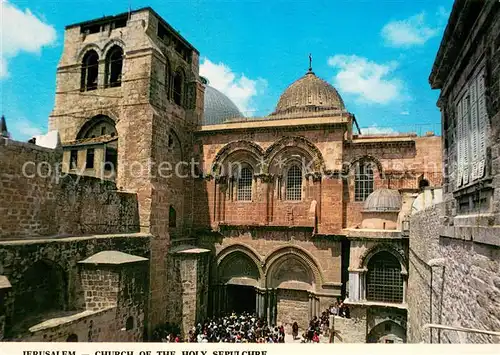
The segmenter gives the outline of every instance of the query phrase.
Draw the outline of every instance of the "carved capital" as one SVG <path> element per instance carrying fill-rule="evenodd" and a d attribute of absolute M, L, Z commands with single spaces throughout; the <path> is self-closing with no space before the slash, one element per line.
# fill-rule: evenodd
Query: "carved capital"
<path fill-rule="evenodd" d="M 316 182 L 321 181 L 322 177 L 322 176 L 321 172 L 312 172 L 310 173 L 306 173 L 305 176 L 307 179 L 311 178 L 313 182 Z"/>
<path fill-rule="evenodd" d="M 266 183 L 270 183 L 274 181 L 274 176 L 271 174 L 266 174 L 262 173 L 264 174 L 257 174 L 253 176 L 257 179 L 260 179 L 261 182 Z"/>
<path fill-rule="evenodd" d="M 226 176 L 219 176 L 215 177 L 215 179 L 216 183 L 222 185 L 226 185 L 228 182 L 228 177 Z"/>

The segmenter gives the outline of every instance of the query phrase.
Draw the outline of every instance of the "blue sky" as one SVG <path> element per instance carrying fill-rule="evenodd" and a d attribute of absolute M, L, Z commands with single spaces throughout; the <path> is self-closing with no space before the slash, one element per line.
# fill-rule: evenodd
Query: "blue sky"
<path fill-rule="evenodd" d="M 439 93 L 429 88 L 428 77 L 454 0 L 309 0 L 232 0 L 151 0 L 147 1 L 131 0 L 1 0 L 0 102 L 13 138 L 23 140 L 47 131 L 47 121 L 54 102 L 56 67 L 61 54 L 65 25 L 127 11 L 130 4 L 133 9 L 150 5 L 201 52 L 201 73 L 208 77 L 212 85 L 227 94 L 246 115 L 266 115 L 273 111 L 281 93 L 293 82 L 307 72 L 309 52 L 313 57 L 313 69 L 316 74 L 334 85 L 342 96 L 349 111 L 355 114 L 361 127 L 369 127 L 371 132 L 416 131 L 439 130 L 440 115 L 436 103 Z"/>

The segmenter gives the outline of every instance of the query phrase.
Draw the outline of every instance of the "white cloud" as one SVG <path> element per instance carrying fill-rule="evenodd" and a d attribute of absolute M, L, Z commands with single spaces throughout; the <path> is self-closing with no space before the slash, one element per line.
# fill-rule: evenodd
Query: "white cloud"
<path fill-rule="evenodd" d="M 389 127 L 379 127 L 376 125 L 372 125 L 372 126 L 365 128 L 361 128 L 361 133 L 364 135 L 395 135 L 399 134 L 399 132 Z"/>
<path fill-rule="evenodd" d="M 53 44 L 56 39 L 56 32 L 54 27 L 45 23 L 40 19 L 33 15 L 29 9 L 23 11 L 5 0 L 0 0 L 0 12 L 2 20 L 1 28 L 0 69 L 0 78 L 8 77 L 8 61 L 13 58 L 21 52 L 26 52 L 35 54 L 39 54 L 42 47 Z"/>
<path fill-rule="evenodd" d="M 25 141 L 32 138 L 34 136 L 43 134 L 43 130 L 32 122 L 26 119 L 22 118 L 23 119 L 18 119 L 14 121 L 7 121 L 7 126 L 12 138 L 16 140 Z"/>
<path fill-rule="evenodd" d="M 397 68 L 398 63 L 394 61 L 381 64 L 371 61 L 366 58 L 353 55 L 336 55 L 328 59 L 328 64 L 333 67 L 339 69 L 334 79 L 335 85 L 344 94 L 351 94 L 356 96 L 358 100 L 369 103 L 382 104 L 387 104 L 401 97 L 403 87 L 403 83 L 400 79 L 393 77 L 393 71 Z"/>
<path fill-rule="evenodd" d="M 447 21 L 450 15 L 450 11 L 445 9 L 444 6 L 440 6 L 438 9 L 436 14 L 438 18 L 438 20 L 445 20 Z"/>
<path fill-rule="evenodd" d="M 267 86 L 267 81 L 261 78 L 251 79 L 242 74 L 237 74 L 232 71 L 232 69 L 223 63 L 216 64 L 204 57 L 200 66 L 200 75 L 208 79 L 211 86 L 220 91 L 230 98 L 245 116 L 251 116 L 255 111 L 253 100 L 257 95 L 262 94 Z"/>
<path fill-rule="evenodd" d="M 425 13 L 422 12 L 403 20 L 392 21 L 386 24 L 382 29 L 381 34 L 387 45 L 394 47 L 401 47 L 406 48 L 425 44 L 430 39 L 438 35 L 439 33 L 439 28 L 434 28 L 425 23 Z"/>
<path fill-rule="evenodd" d="M 404 111 L 400 112 L 401 115 L 405 115 L 406 116 L 410 114 L 409 111 Z"/>

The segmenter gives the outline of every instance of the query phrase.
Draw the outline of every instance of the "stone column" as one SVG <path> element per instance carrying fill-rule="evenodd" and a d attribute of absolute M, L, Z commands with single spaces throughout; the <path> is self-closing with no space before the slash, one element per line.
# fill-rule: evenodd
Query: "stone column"
<path fill-rule="evenodd" d="M 267 289 L 265 289 L 260 292 L 262 292 L 261 297 L 262 295 L 262 302 L 261 306 L 260 313 L 259 317 L 268 319 L 267 318 L 267 310 L 268 300 Z"/>
<path fill-rule="evenodd" d="M 273 304 L 272 302 L 273 315 L 272 324 L 276 325 L 277 321 L 277 289 L 273 289 Z"/>
<path fill-rule="evenodd" d="M 260 306 L 260 300 L 261 302 L 260 296 L 260 292 L 256 287 L 255 289 L 255 312 L 257 315 L 258 317 Z"/>
<path fill-rule="evenodd" d="M 408 283 L 407 273 L 406 273 L 402 271 L 403 287 L 403 303 L 406 303 L 406 299 Z"/>
<path fill-rule="evenodd" d="M 364 283 L 365 275 L 365 269 L 349 269 L 349 301 L 361 301 L 366 299 Z"/>

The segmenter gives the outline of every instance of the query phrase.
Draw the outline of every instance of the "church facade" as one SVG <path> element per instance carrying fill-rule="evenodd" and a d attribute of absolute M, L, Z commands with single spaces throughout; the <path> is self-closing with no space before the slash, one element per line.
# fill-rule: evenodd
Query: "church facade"
<path fill-rule="evenodd" d="M 9 174 L 23 180 L 23 187 L 14 186 L 2 192 L 12 203 L 4 216 L 18 215 L 11 210 L 24 210 L 16 221 L 1 219 L 0 238 L 0 294 L 6 306 L 0 309 L 0 339 L 20 339 L 106 341 L 149 339 L 156 326 L 166 323 L 179 325 L 184 334 L 197 322 L 232 311 L 253 311 L 270 323 L 290 326 L 296 320 L 302 328 L 340 298 L 350 307 L 350 318 L 336 318 L 334 326 L 343 342 L 406 342 L 408 255 L 407 223 L 415 198 L 422 189 L 441 186 L 441 138 L 432 134 L 363 135 L 336 89 L 309 68 L 283 92 L 273 113 L 261 118 L 244 118 L 232 101 L 199 76 L 199 52 L 149 7 L 134 11 L 66 27 L 63 55 L 58 65 L 55 107 L 49 119 L 49 130 L 58 132 L 60 143 L 54 150 L 17 142 L 3 145 L 2 161 L 10 161 Z M 24 165 L 10 160 L 22 150 L 22 161 L 48 159 L 65 177 L 64 181 L 23 179 Z M 32 266 L 40 261 L 52 276 L 33 289 L 60 294 L 48 315 L 44 301 L 23 298 L 23 292 L 38 280 Z M 36 191 L 50 191 L 34 198 L 23 191 L 37 183 Z M 26 199 L 25 205 L 17 206 L 16 194 Z M 2 182 L 7 187 L 11 180 L 3 175 Z M 115 324 L 104 331 L 99 324 Z M 25 302 L 39 306 L 24 309 Z M 39 212 L 42 205 L 49 213 Z"/>

